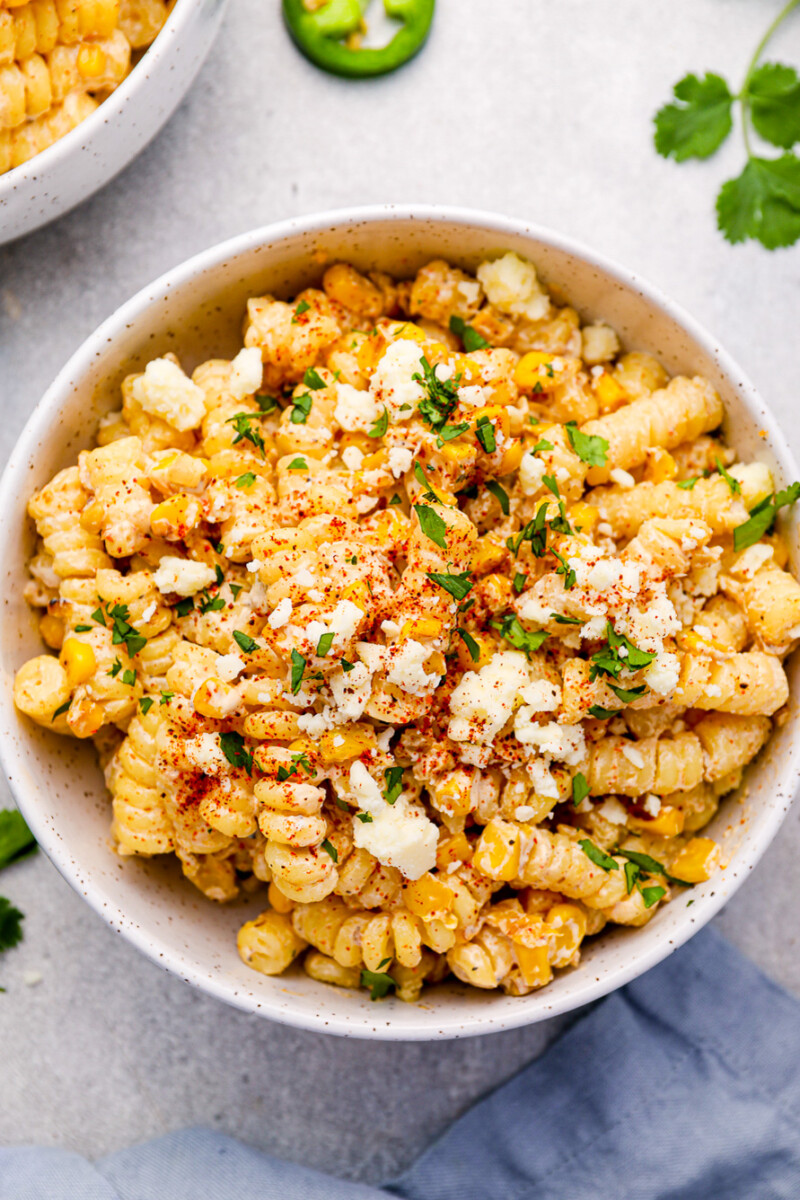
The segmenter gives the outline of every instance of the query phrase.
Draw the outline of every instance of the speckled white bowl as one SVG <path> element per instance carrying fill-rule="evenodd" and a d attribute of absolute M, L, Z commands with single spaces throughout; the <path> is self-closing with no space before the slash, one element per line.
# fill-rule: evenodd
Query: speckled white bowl
<path fill-rule="evenodd" d="M 778 830 L 797 787 L 800 761 L 797 706 L 747 778 L 743 792 L 726 800 L 710 831 L 722 842 L 728 866 L 705 884 L 665 906 L 644 929 L 611 931 L 587 947 L 578 969 L 560 974 L 548 988 L 519 999 L 450 984 L 425 992 L 419 1004 L 407 1005 L 393 999 L 373 1004 L 366 993 L 329 988 L 304 976 L 298 968 L 281 978 L 262 977 L 241 964 L 234 945 L 237 926 L 263 906 L 263 898 L 223 908 L 208 902 L 166 862 L 115 858 L 108 841 L 110 806 L 91 747 L 45 732 L 18 716 L 11 701 L 14 669 L 42 648 L 33 619 L 22 598 L 25 560 L 33 542 L 24 511 L 30 493 L 89 444 L 99 416 L 119 403 L 116 390 L 123 376 L 157 354 L 177 350 L 188 369 L 207 357 L 233 354 L 238 347 L 246 297 L 269 290 L 287 298 L 320 277 L 322 261 L 344 257 L 363 269 L 376 267 L 405 276 L 436 255 L 471 269 L 484 257 L 510 248 L 534 259 L 545 281 L 556 284 L 586 318 L 607 318 L 619 331 L 627 347 L 656 351 L 672 372 L 698 372 L 711 378 L 726 402 L 726 434 L 742 454 L 768 463 L 781 483 L 797 477 L 797 468 L 775 422 L 739 368 L 686 313 L 628 272 L 558 235 L 503 217 L 464 210 L 385 206 L 307 217 L 257 230 L 204 252 L 147 287 L 106 321 L 71 359 L 33 413 L 0 481 L 0 557 L 6 576 L 0 632 L 0 753 L 18 803 L 44 850 L 66 878 L 110 924 L 156 962 L 221 1000 L 288 1024 L 345 1035 L 391 1039 L 427 1039 L 473 1035 L 534 1022 L 594 1001 L 658 963 L 704 925 L 740 886 Z M 796 696 L 797 662 L 790 669 Z"/>
<path fill-rule="evenodd" d="M 121 85 L 79 126 L 24 164 L 0 176 L 0 245 L 42 226 L 66 212 L 106 184 L 144 148 L 167 121 L 187 91 L 208 52 L 219 27 L 226 0 L 178 0 L 160 34 Z"/>

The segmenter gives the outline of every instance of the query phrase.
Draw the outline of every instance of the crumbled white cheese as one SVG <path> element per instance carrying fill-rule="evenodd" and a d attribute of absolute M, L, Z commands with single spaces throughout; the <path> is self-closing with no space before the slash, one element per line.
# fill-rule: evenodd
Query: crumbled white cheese
<path fill-rule="evenodd" d="M 184 597 L 188 597 L 209 586 L 216 580 L 215 568 L 193 560 L 166 555 L 161 558 L 158 567 L 153 576 L 155 585 L 162 594 L 174 593 Z"/>
<path fill-rule="evenodd" d="M 622 746 L 622 754 L 632 765 L 638 769 L 642 769 L 645 765 L 645 760 L 642 754 L 633 744 L 625 742 Z"/>
<path fill-rule="evenodd" d="M 741 484 L 741 500 L 748 511 L 772 494 L 774 487 L 773 477 L 769 468 L 764 463 L 758 462 L 745 463 L 736 463 L 730 466 L 729 474 Z"/>
<path fill-rule="evenodd" d="M 253 559 L 246 563 L 246 569 L 250 574 L 254 574 L 258 572 L 264 564 L 260 559 Z"/>
<path fill-rule="evenodd" d="M 516 651 L 495 653 L 489 662 L 478 670 L 465 673 L 451 695 L 450 704 L 451 719 L 448 732 L 451 739 L 458 742 L 471 741 L 490 743 L 512 714 L 517 694 L 531 680 L 528 664 L 524 654 Z"/>
<path fill-rule="evenodd" d="M 284 597 L 275 607 L 272 612 L 267 618 L 267 622 L 272 629 L 276 630 L 286 625 L 290 619 L 292 614 L 292 603 L 289 597 Z"/>
<path fill-rule="evenodd" d="M 616 333 L 610 326 L 601 323 L 584 326 L 581 331 L 581 354 L 586 364 L 598 364 L 612 360 L 620 350 L 620 343 Z"/>
<path fill-rule="evenodd" d="M 337 401 L 334 413 L 335 420 L 342 429 L 348 432 L 368 432 L 379 415 L 379 409 L 370 392 L 361 390 L 341 381 L 336 382 L 336 395 Z"/>
<path fill-rule="evenodd" d="M 527 591 L 519 600 L 517 608 L 519 615 L 523 620 L 540 625 L 546 625 L 551 619 L 552 605 L 543 603 L 532 591 Z"/>
<path fill-rule="evenodd" d="M 305 566 L 300 566 L 294 573 L 291 581 L 300 587 L 313 587 L 316 581 L 314 576 L 310 570 Z"/>
<path fill-rule="evenodd" d="M 437 379 L 444 381 L 452 377 L 453 371 L 453 367 L 449 364 L 441 362 L 434 367 L 434 374 Z"/>
<path fill-rule="evenodd" d="M 240 350 L 231 363 L 231 371 L 229 389 L 236 398 L 241 399 L 254 394 L 261 388 L 263 373 L 263 366 L 260 349 L 256 347 L 251 347 Z"/>
<path fill-rule="evenodd" d="M 37 970 L 25 970 L 22 977 L 24 985 L 28 987 L 33 987 L 39 984 L 43 978 L 42 972 Z"/>
<path fill-rule="evenodd" d="M 553 799 L 557 799 L 559 795 L 558 787 L 556 781 L 551 774 L 547 764 L 544 760 L 536 758 L 527 764 L 528 773 L 534 788 L 535 794 Z"/>
<path fill-rule="evenodd" d="M 187 739 L 182 743 L 186 757 L 191 764 L 210 776 L 227 770 L 227 760 L 220 746 L 218 735 L 211 733 L 202 733 Z"/>
<path fill-rule="evenodd" d="M 404 446 L 393 446 L 389 449 L 388 456 L 388 464 L 394 478 L 398 479 L 408 472 L 411 468 L 414 456 L 413 450 Z"/>
<path fill-rule="evenodd" d="M 680 675 L 680 660 L 676 654 L 669 652 L 662 652 L 645 670 L 643 677 L 650 689 L 660 695 L 668 695 L 676 688 Z"/>
<path fill-rule="evenodd" d="M 401 627 L 397 622 L 388 619 L 382 621 L 380 627 L 382 632 L 389 638 L 395 638 L 399 636 Z"/>
<path fill-rule="evenodd" d="M 542 479 L 546 471 L 546 464 L 530 451 L 523 455 L 519 469 L 519 480 L 523 493 L 528 496 L 533 496 L 539 491 L 542 485 Z"/>
<path fill-rule="evenodd" d="M 488 405 L 492 398 L 492 389 L 476 384 L 463 386 L 458 389 L 459 402 L 465 404 L 476 407 L 484 407 Z"/>
<path fill-rule="evenodd" d="M 562 696 L 561 688 L 548 680 L 540 679 L 532 682 L 521 689 L 520 695 L 525 704 L 530 706 L 537 712 L 555 711 L 559 706 Z"/>
<path fill-rule="evenodd" d="M 226 682 L 230 682 L 236 679 L 245 668 L 245 662 L 237 653 L 231 653 L 230 654 L 222 655 L 217 659 L 215 670 L 217 677 Z"/>
<path fill-rule="evenodd" d="M 371 672 L 375 672 L 379 670 L 383 667 L 386 654 L 386 648 L 369 642 L 358 642 L 356 648 L 359 656 Z"/>
<path fill-rule="evenodd" d="M 647 795 L 642 804 L 642 806 L 649 816 L 655 819 L 659 814 L 662 807 L 662 802 L 660 797 L 652 793 Z"/>
<path fill-rule="evenodd" d="M 327 709 L 321 714 L 308 713 L 300 714 L 297 719 L 300 730 L 311 737 L 318 737 L 335 726 L 329 709 Z"/>
<path fill-rule="evenodd" d="M 131 390 L 132 398 L 147 412 L 164 420 L 173 428 L 181 432 L 195 428 L 201 424 L 206 412 L 204 392 L 186 375 L 178 364 L 167 358 L 157 358 L 148 363 L 143 374 L 134 379 Z"/>
<path fill-rule="evenodd" d="M 333 746 L 338 748 L 345 744 L 345 738 L 340 734 L 338 734 L 333 737 L 332 742 Z"/>
<path fill-rule="evenodd" d="M 438 841 L 438 828 L 420 809 L 410 806 L 404 798 L 400 798 L 392 805 L 385 804 L 373 817 L 372 823 L 365 823 L 353 817 L 353 839 L 355 846 L 367 850 L 384 865 L 395 867 L 405 877 L 412 880 L 419 878 L 435 866 Z"/>
<path fill-rule="evenodd" d="M 577 767 L 584 759 L 586 754 L 584 732 L 581 725 L 558 724 L 554 721 L 541 726 L 534 721 L 535 711 L 528 706 L 524 706 L 518 710 L 515 719 L 515 736 L 522 744 L 535 746 L 545 756 Z"/>
<path fill-rule="evenodd" d="M 580 638 L 589 641 L 598 640 L 604 637 L 606 633 L 607 618 L 604 615 L 591 618 L 582 625 L 580 629 Z M 620 651 L 625 650 L 625 647 L 619 647 Z"/>
<path fill-rule="evenodd" d="M 337 670 L 330 676 L 329 684 L 336 706 L 335 718 L 338 724 L 359 720 L 371 696 L 372 684 L 372 673 L 364 663 L 358 662 L 347 672 Z"/>
<path fill-rule="evenodd" d="M 157 610 L 157 604 L 154 600 L 145 608 L 141 615 L 141 617 L 143 622 L 149 622 Z"/>
<path fill-rule="evenodd" d="M 459 280 L 456 286 L 456 289 L 470 306 L 477 306 L 480 302 L 480 284 L 474 280 Z"/>
<path fill-rule="evenodd" d="M 533 322 L 547 316 L 550 306 L 549 297 L 540 284 L 533 264 L 511 252 L 498 259 L 481 263 L 477 268 L 476 275 L 490 302 L 502 312 L 525 317 Z"/>
<path fill-rule="evenodd" d="M 719 685 L 709 683 L 705 685 L 705 693 L 710 698 L 719 698 L 722 694 L 722 687 Z"/>
<path fill-rule="evenodd" d="M 360 760 L 356 760 L 350 767 L 349 776 L 350 789 L 354 799 L 362 810 L 374 815 L 381 811 L 387 805 L 380 786 Z"/>
<path fill-rule="evenodd" d="M 613 796 L 605 799 L 602 805 L 600 805 L 597 811 L 602 818 L 613 824 L 624 825 L 627 823 L 628 814 L 626 809 L 619 799 Z"/>
<path fill-rule="evenodd" d="M 377 364 L 370 381 L 370 393 L 376 412 L 385 407 L 391 422 L 396 423 L 411 418 L 426 393 L 424 387 L 411 376 L 422 373 L 421 359 L 423 351 L 418 342 L 402 338 L 390 344 Z"/>
<path fill-rule="evenodd" d="M 424 669 L 424 664 L 430 656 L 432 648 L 410 638 L 399 644 L 399 652 L 391 654 L 390 668 L 387 674 L 387 682 L 394 684 L 411 695 L 422 696 L 432 694 L 442 677 L 437 673 L 428 674 Z"/>
<path fill-rule="evenodd" d="M 609 473 L 610 479 L 619 486 L 624 489 L 630 489 L 634 487 L 636 482 L 634 476 L 627 471 L 621 468 L 614 468 Z"/>
<path fill-rule="evenodd" d="M 514 815 L 516 820 L 520 822 L 525 822 L 531 819 L 535 815 L 536 811 L 534 807 L 526 805 L 520 805 L 515 810 Z"/>
<path fill-rule="evenodd" d="M 365 456 L 361 450 L 355 445 L 349 445 L 342 451 L 341 456 L 342 460 L 349 471 L 357 471 L 361 468 Z"/>

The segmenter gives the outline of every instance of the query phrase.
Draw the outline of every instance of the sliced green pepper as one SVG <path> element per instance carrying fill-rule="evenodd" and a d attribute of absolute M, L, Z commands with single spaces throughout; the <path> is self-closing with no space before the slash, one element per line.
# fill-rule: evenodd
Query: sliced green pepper
<path fill-rule="evenodd" d="M 322 69 L 338 75 L 357 78 L 380 75 L 394 70 L 412 58 L 428 38 L 434 12 L 435 0 L 383 0 L 386 16 L 402 21 L 402 26 L 386 46 L 379 48 L 359 48 L 346 46 L 344 40 L 359 30 L 369 0 L 329 0 L 320 7 L 312 10 L 306 7 L 304 0 L 283 0 L 284 17 L 291 36 L 303 54 Z"/>

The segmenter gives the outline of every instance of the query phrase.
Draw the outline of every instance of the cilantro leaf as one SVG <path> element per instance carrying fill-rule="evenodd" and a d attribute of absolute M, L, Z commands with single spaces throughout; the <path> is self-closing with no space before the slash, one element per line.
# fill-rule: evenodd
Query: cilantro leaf
<path fill-rule="evenodd" d="M 422 504 L 418 504 L 413 506 L 418 517 L 421 530 L 433 543 L 443 549 L 447 550 L 447 542 L 446 537 L 447 527 L 446 523 L 434 509 Z"/>
<path fill-rule="evenodd" d="M 15 946 L 21 941 L 23 937 L 21 923 L 24 918 L 23 913 L 11 904 L 7 898 L 0 896 L 0 953 Z"/>
<path fill-rule="evenodd" d="M 290 415 L 290 422 L 296 424 L 304 424 L 306 423 L 313 404 L 313 398 L 309 393 L 305 393 L 293 399 Z"/>
<path fill-rule="evenodd" d="M 376 419 L 371 428 L 368 432 L 368 436 L 372 438 L 380 438 L 384 436 L 388 429 L 388 409 L 384 406 L 381 413 Z"/>
<path fill-rule="evenodd" d="M 257 393 L 254 398 L 262 415 L 267 415 L 275 410 L 278 406 L 278 401 L 276 397 L 263 393 Z"/>
<path fill-rule="evenodd" d="M 121 678 L 124 685 L 129 686 L 134 686 L 136 681 L 136 672 L 130 669 L 126 669 L 123 673 Z"/>
<path fill-rule="evenodd" d="M 206 590 L 205 596 L 201 597 L 200 606 L 200 613 L 204 615 L 210 612 L 215 612 L 224 610 L 226 606 L 224 599 L 218 595 L 212 598 Z"/>
<path fill-rule="evenodd" d="M 373 1001 L 385 998 L 391 989 L 395 987 L 396 983 L 392 976 L 385 972 L 374 972 L 365 968 L 361 972 L 360 980 L 362 986 L 369 989 Z"/>
<path fill-rule="evenodd" d="M 512 589 L 518 596 L 524 589 L 527 582 L 527 575 L 522 572 L 517 572 L 512 581 Z"/>
<path fill-rule="evenodd" d="M 473 584 L 468 572 L 457 574 L 426 572 L 428 578 L 459 601 L 463 600 L 472 589 Z"/>
<path fill-rule="evenodd" d="M 457 315 L 451 315 L 448 328 L 460 338 L 467 353 L 489 347 L 490 343 L 476 330 Z"/>
<path fill-rule="evenodd" d="M 615 710 L 607 709 L 599 705 L 592 705 L 588 711 L 590 715 L 598 719 L 603 720 L 610 719 L 619 715 L 620 711 L 619 709 Z"/>
<path fill-rule="evenodd" d="M 606 464 L 609 442 L 604 438 L 598 435 L 589 435 L 582 432 L 575 422 L 567 422 L 566 427 L 571 446 L 580 459 L 589 465 L 601 467 Z"/>
<path fill-rule="evenodd" d="M 244 653 L 250 654 L 256 652 L 260 648 L 258 643 L 250 636 L 238 630 L 233 630 L 233 637 L 237 644 Z"/>
<path fill-rule="evenodd" d="M 288 465 L 287 470 L 308 470 L 308 465 L 306 459 L 300 456 L 296 456 Z"/>
<path fill-rule="evenodd" d="M 468 422 L 463 422 L 456 425 L 445 424 L 439 429 L 437 445 L 453 440 L 464 432 L 468 431 L 470 427 Z"/>
<path fill-rule="evenodd" d="M 762 138 L 774 145 L 788 149 L 800 139 L 800 78 L 794 68 L 778 63 L 763 63 L 751 74 L 748 86 L 749 108 L 753 126 Z"/>
<path fill-rule="evenodd" d="M 256 482 L 256 475 L 252 472 L 246 472 L 235 479 L 234 484 L 237 488 L 244 489 L 250 488 Z"/>
<path fill-rule="evenodd" d="M 326 656 L 329 652 L 332 646 L 335 636 L 335 632 L 326 632 L 320 636 L 316 649 L 316 655 L 322 657 Z"/>
<path fill-rule="evenodd" d="M 728 485 L 729 488 L 733 495 L 741 494 L 741 484 L 726 470 L 719 457 L 715 455 L 715 462 L 719 473 Z"/>
<path fill-rule="evenodd" d="M 372 815 L 366 812 L 360 812 L 356 814 L 356 818 L 363 823 L 372 823 L 373 819 Z"/>
<path fill-rule="evenodd" d="M 220 747 L 227 760 L 235 767 L 242 767 L 249 776 L 252 772 L 253 760 L 252 754 L 246 749 L 242 735 L 237 732 L 228 732 L 219 734 Z"/>
<path fill-rule="evenodd" d="M 549 635 L 546 631 L 540 630 L 533 632 L 526 630 L 515 613 L 508 613 L 491 621 L 491 625 L 501 633 L 505 640 L 528 656 L 540 648 Z"/>
<path fill-rule="evenodd" d="M 619 866 L 613 858 L 606 854 L 589 839 L 581 839 L 578 844 L 589 859 L 596 865 L 600 867 L 607 872 L 611 870 L 618 870 Z"/>
<path fill-rule="evenodd" d="M 554 449 L 554 444 L 546 439 L 542 438 L 532 448 L 530 452 L 533 454 L 550 451 Z"/>
<path fill-rule="evenodd" d="M 321 844 L 321 848 L 327 853 L 334 863 L 338 862 L 338 852 L 328 838 L 325 838 Z"/>
<path fill-rule="evenodd" d="M 493 423 L 485 415 L 477 419 L 476 430 L 476 437 L 487 454 L 491 454 L 495 452 L 497 444 L 495 430 Z"/>
<path fill-rule="evenodd" d="M 725 80 L 717 74 L 708 73 L 701 78 L 693 74 L 687 75 L 672 87 L 675 101 L 662 107 L 655 116 L 655 148 L 664 157 L 673 157 L 678 163 L 692 157 L 706 159 L 716 151 L 731 131 L 732 126 L 731 107 L 734 98 Z"/>
<path fill-rule="evenodd" d="M 291 324 L 299 323 L 297 318 L 306 312 L 310 310 L 310 305 L 306 300 L 301 300 L 296 306 L 294 310 L 294 314 L 291 320 Z"/>
<path fill-rule="evenodd" d="M 253 429 L 253 422 L 259 422 L 261 414 L 242 411 L 227 419 L 225 423 L 229 423 L 233 425 L 236 435 L 231 443 L 235 445 L 244 440 L 249 441 L 265 458 L 265 447 L 262 435 L 257 427 Z"/>
<path fill-rule="evenodd" d="M 681 481 L 677 481 L 676 485 L 679 489 L 686 490 L 692 490 L 700 477 L 698 475 Z"/>
<path fill-rule="evenodd" d="M 306 660 L 296 649 L 292 649 L 291 654 L 291 687 L 293 694 L 297 694 L 302 686 L 304 672 L 306 665 Z"/>
<path fill-rule="evenodd" d="M 319 374 L 313 367 L 308 367 L 304 373 L 303 378 L 303 382 L 305 386 L 312 390 L 324 389 L 326 386 L 325 382 Z"/>
<path fill-rule="evenodd" d="M 155 702 L 152 697 L 142 697 L 139 701 L 139 707 L 141 712 L 146 715 Z"/>
<path fill-rule="evenodd" d="M 774 160 L 751 157 L 740 175 L 724 184 L 719 193 L 717 201 L 718 228 L 731 243 L 738 243 L 750 238 L 759 240 L 767 249 L 775 249 L 791 245 L 800 238 L 800 160 L 792 153 L 787 153 Z"/>
<path fill-rule="evenodd" d="M 386 787 L 383 794 L 388 804 L 393 805 L 400 795 L 403 789 L 403 778 L 404 768 L 401 766 L 396 766 L 385 769 L 384 776 Z"/>
<path fill-rule="evenodd" d="M 486 488 L 497 500 L 504 515 L 508 517 L 510 510 L 508 495 L 501 485 L 495 480 L 488 480 L 486 483 Z"/>
<path fill-rule="evenodd" d="M 21 813 L 14 809 L 0 810 L 0 868 L 4 867 L 36 846 L 36 842 Z"/>
<path fill-rule="evenodd" d="M 782 507 L 794 504 L 800 496 L 800 482 L 794 482 L 787 488 L 759 502 L 750 512 L 750 519 L 733 530 L 734 549 L 738 552 L 758 542 L 771 528 L 778 511 Z"/>
<path fill-rule="evenodd" d="M 672 882 L 682 886 L 689 887 L 693 885 L 687 881 L 679 879 L 669 874 L 663 864 L 646 854 L 630 850 L 616 849 L 616 853 L 634 863 L 649 875 L 662 875 Z"/>
<path fill-rule="evenodd" d="M 440 379 L 424 354 L 420 360 L 423 371 L 422 375 L 415 373 L 411 379 L 423 385 L 427 394 L 419 403 L 419 411 L 423 420 L 429 424 L 434 431 L 438 431 L 445 424 L 458 403 L 457 385 L 450 379 Z"/>
<path fill-rule="evenodd" d="M 666 889 L 661 886 L 641 887 L 639 889 L 644 901 L 645 908 L 648 909 L 660 900 L 666 894 Z"/>
<path fill-rule="evenodd" d="M 585 776 L 581 772 L 577 772 L 572 781 L 572 795 L 574 808 L 577 808 L 589 794 L 590 788 Z"/>
<path fill-rule="evenodd" d="M 179 617 L 185 617 L 194 610 L 194 602 L 193 597 L 189 596 L 181 600 L 178 604 L 174 606 L 174 610 Z"/>
<path fill-rule="evenodd" d="M 560 493 L 557 482 L 554 476 L 546 474 L 542 476 L 542 481 L 545 485 L 557 499 L 560 499 Z"/>
<path fill-rule="evenodd" d="M 627 689 L 612 683 L 608 683 L 610 688 L 623 703 L 632 703 L 643 695 L 646 689 L 644 684 L 633 688 Z"/>
<path fill-rule="evenodd" d="M 459 627 L 455 631 L 460 637 L 466 646 L 471 658 L 473 662 L 478 663 L 480 656 L 480 649 L 477 642 L 467 630 Z"/>
<path fill-rule="evenodd" d="M 550 613 L 551 617 L 557 624 L 581 625 L 584 623 L 582 619 L 568 616 L 557 613 Z"/>
<path fill-rule="evenodd" d="M 631 861 L 627 861 L 624 865 L 624 873 L 627 893 L 630 895 L 636 883 L 638 882 L 641 870 L 639 866 Z"/>

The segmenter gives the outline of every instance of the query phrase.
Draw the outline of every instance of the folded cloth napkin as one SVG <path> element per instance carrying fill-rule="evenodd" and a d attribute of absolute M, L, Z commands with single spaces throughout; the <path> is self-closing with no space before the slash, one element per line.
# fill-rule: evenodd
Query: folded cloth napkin
<path fill-rule="evenodd" d="M 0 1200 L 333 1200 L 669 1200 L 796 1200 L 800 1195 L 800 1003 L 776 986 L 715 933 L 706 930 L 670 959 L 595 1007 L 538 1059 L 462 1117 L 400 1177 L 381 1188 L 347 1182 L 269 1156 L 207 1129 L 185 1130 L 91 1163 L 75 1154 L 55 1148 L 0 1148 Z"/>

